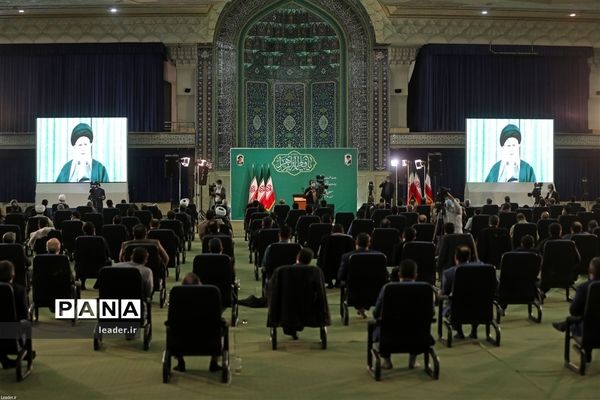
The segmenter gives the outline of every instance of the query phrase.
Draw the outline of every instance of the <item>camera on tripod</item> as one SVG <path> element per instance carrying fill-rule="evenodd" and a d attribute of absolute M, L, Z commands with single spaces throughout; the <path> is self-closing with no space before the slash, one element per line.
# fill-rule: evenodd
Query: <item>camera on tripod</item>
<path fill-rule="evenodd" d="M 530 193 L 526 193 L 528 197 L 533 197 L 535 200 L 535 204 L 538 204 L 541 197 L 541 190 L 543 186 L 543 182 L 535 182 L 534 185 L 533 189 Z"/>
<path fill-rule="evenodd" d="M 316 175 L 314 183 L 315 183 L 315 188 L 317 195 L 317 199 L 318 201 L 322 200 L 327 192 L 328 187 L 329 189 L 329 185 L 325 184 L 325 176 L 323 175 Z"/>

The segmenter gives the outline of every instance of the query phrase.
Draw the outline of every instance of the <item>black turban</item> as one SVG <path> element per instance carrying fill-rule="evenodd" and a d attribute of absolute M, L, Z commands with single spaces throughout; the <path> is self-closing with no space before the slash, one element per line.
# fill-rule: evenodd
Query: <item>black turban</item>
<path fill-rule="evenodd" d="M 80 137 L 84 137 L 84 136 L 89 138 L 90 142 L 93 142 L 93 133 L 91 128 L 88 124 L 84 123 L 80 123 L 73 129 L 71 137 L 71 144 L 74 146 L 76 142 Z"/>
<path fill-rule="evenodd" d="M 503 146 L 508 139 L 512 137 L 516 138 L 520 145 L 521 141 L 521 133 L 518 127 L 512 124 L 509 124 L 505 127 L 504 127 L 501 133 L 500 138 L 500 145 Z"/>

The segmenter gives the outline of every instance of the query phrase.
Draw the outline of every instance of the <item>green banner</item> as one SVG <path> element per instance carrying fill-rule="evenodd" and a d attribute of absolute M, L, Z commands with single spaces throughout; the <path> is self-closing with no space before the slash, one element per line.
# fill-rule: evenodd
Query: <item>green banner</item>
<path fill-rule="evenodd" d="M 302 193 L 318 175 L 324 175 L 327 187 L 324 197 L 328 203 L 335 204 L 335 211 L 348 211 L 355 212 L 357 208 L 357 150 L 353 148 L 306 149 L 300 148 L 274 148 L 270 149 L 248 148 L 232 148 L 230 153 L 231 161 L 231 199 L 232 219 L 238 220 L 243 219 L 245 208 L 251 198 L 260 197 L 267 208 L 283 199 L 286 203 L 291 205 L 293 201 L 293 195 Z"/>

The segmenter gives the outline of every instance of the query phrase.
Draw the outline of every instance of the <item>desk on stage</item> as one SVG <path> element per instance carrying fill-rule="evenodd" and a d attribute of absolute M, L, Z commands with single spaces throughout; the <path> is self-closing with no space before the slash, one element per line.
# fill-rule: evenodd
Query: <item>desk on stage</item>
<path fill-rule="evenodd" d="M 294 194 L 293 197 L 293 202 L 297 203 L 299 207 L 299 209 L 304 210 L 305 210 L 306 206 L 306 200 L 304 196 L 304 194 Z"/>

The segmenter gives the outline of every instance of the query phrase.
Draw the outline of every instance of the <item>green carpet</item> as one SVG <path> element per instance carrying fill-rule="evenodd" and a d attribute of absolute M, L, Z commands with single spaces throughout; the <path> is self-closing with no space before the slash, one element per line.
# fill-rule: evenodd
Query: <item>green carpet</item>
<path fill-rule="evenodd" d="M 408 357 L 399 355 L 392 357 L 396 369 L 384 372 L 382 382 L 375 382 L 366 370 L 366 321 L 352 315 L 349 326 L 342 326 L 339 316 L 339 290 L 327 290 L 333 323 L 328 332 L 328 350 L 320 350 L 318 329 L 307 329 L 300 333 L 300 340 L 293 341 L 279 334 L 279 350 L 272 352 L 266 325 L 266 309 L 240 308 L 240 319 L 247 322 L 230 330 L 231 353 L 242 357 L 242 372 L 233 375 L 230 384 L 219 383 L 219 375 L 208 372 L 209 357 L 186 357 L 187 373 L 174 372 L 171 383 L 163 385 L 161 359 L 165 341 L 166 308 L 160 309 L 156 301 L 153 305 L 153 338 L 149 352 L 143 352 L 141 340 L 129 341 L 119 338 L 107 338 L 101 351 L 93 352 L 92 339 L 73 339 L 73 329 L 68 322 L 54 320 L 48 310 L 41 310 L 38 329 L 55 334 L 59 339 L 33 339 L 37 355 L 31 376 L 21 383 L 16 383 L 14 370 L 0 371 L 0 396 L 13 396 L 17 399 L 217 399 L 365 399 L 405 398 L 484 399 L 600 399 L 598 380 L 600 373 L 600 362 L 592 361 L 586 377 L 581 377 L 563 367 L 563 335 L 551 328 L 551 322 L 563 319 L 568 310 L 563 291 L 551 291 L 544 307 L 543 323 L 539 324 L 527 321 L 525 306 L 510 306 L 502 323 L 502 342 L 499 348 L 485 342 L 463 341 L 449 349 L 440 344 L 436 344 L 441 366 L 440 381 L 432 381 L 423 369 L 407 370 Z M 255 281 L 248 259 L 247 245 L 236 225 L 236 270 L 241 282 L 240 298 L 260 293 L 260 283 Z M 199 243 L 195 242 L 182 271 L 190 271 L 194 254 L 198 253 Z M 83 297 L 96 297 L 96 290 L 87 290 Z M 176 284 L 172 272 L 168 280 L 169 288 Z"/>

